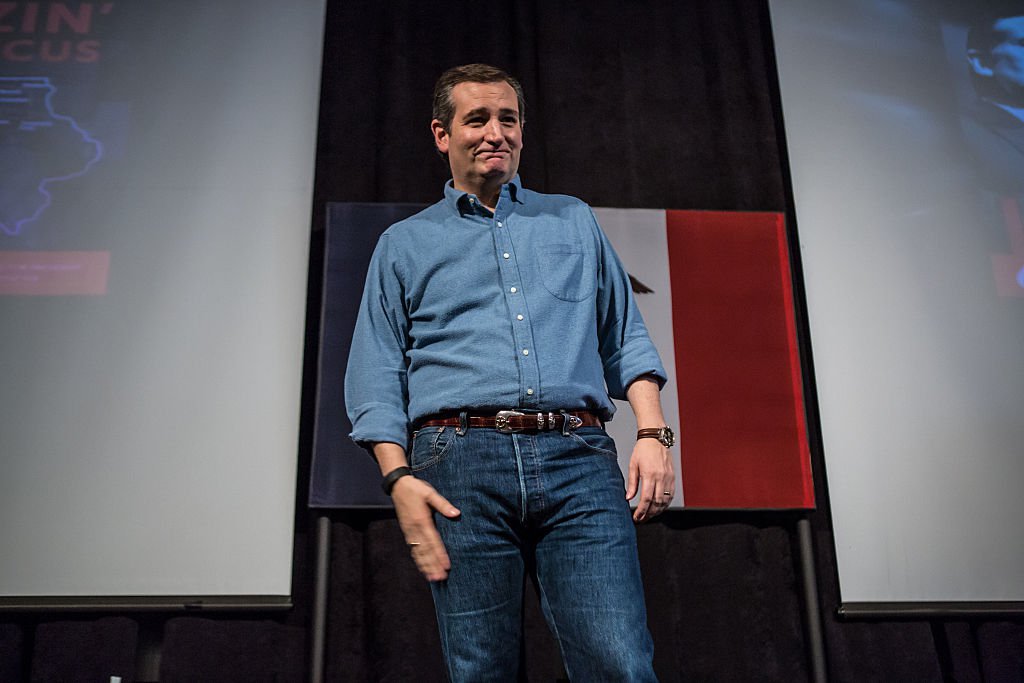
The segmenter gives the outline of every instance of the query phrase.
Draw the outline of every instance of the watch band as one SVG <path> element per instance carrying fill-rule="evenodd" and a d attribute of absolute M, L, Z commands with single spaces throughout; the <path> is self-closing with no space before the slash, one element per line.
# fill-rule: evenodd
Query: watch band
<path fill-rule="evenodd" d="M 405 476 L 412 476 L 412 471 L 409 467 L 401 466 L 394 469 L 385 476 L 382 481 L 381 486 L 382 489 L 386 495 L 390 496 L 393 488 L 397 480 Z"/>
<path fill-rule="evenodd" d="M 636 439 L 647 438 L 655 438 L 666 447 L 670 447 L 674 445 L 675 441 L 675 436 L 673 431 L 668 426 L 657 428 L 646 428 L 638 430 Z"/>

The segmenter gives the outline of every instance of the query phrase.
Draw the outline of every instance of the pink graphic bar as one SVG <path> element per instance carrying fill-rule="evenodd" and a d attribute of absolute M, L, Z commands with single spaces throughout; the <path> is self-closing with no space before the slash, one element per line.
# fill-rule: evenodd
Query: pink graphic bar
<path fill-rule="evenodd" d="M 102 295 L 106 293 L 110 259 L 110 252 L 75 251 L 0 251 L 0 295 L 25 295 L 48 296 L 73 295 Z"/>

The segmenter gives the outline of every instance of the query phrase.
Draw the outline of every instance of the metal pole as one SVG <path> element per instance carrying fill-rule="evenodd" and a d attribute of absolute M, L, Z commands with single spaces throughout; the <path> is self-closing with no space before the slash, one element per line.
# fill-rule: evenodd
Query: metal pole
<path fill-rule="evenodd" d="M 326 640 L 326 620 L 329 576 L 330 572 L 331 526 L 329 517 L 322 516 L 317 518 L 316 570 L 314 591 L 313 616 L 311 631 L 312 639 L 310 670 L 310 683 L 322 683 L 324 675 Z"/>
<path fill-rule="evenodd" d="M 802 575 L 805 618 L 811 669 L 811 680 L 815 683 L 826 683 L 828 678 L 823 631 L 819 603 L 812 537 L 812 533 L 809 520 L 805 516 L 797 521 L 801 575 Z"/>

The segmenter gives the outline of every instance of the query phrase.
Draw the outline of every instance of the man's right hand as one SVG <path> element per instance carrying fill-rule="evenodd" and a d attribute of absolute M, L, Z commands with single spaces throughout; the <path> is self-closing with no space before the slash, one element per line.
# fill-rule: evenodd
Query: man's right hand
<path fill-rule="evenodd" d="M 449 557 L 433 519 L 433 514 L 435 510 L 446 517 L 454 519 L 460 515 L 460 511 L 442 496 L 428 483 L 412 476 L 403 476 L 395 482 L 391 494 L 399 523 L 416 565 L 419 570 L 428 581 L 441 581 L 446 579 L 451 566 Z"/>

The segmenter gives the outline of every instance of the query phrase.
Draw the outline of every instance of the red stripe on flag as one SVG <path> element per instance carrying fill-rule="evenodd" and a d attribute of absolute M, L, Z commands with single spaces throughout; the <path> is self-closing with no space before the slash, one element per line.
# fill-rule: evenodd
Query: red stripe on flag
<path fill-rule="evenodd" d="M 673 310 L 673 320 L 680 412 L 680 453 L 686 507 L 725 508 L 810 508 L 814 503 L 788 258 L 781 215 L 773 213 L 666 211 Z"/>
<path fill-rule="evenodd" d="M 783 214 L 775 214 L 776 232 L 782 291 L 782 306 L 786 319 L 785 326 L 790 359 L 790 375 L 792 384 L 794 416 L 797 422 L 797 434 L 800 457 L 803 507 L 814 507 L 813 483 L 810 460 L 806 414 L 803 392 L 803 383 L 798 343 L 797 339 L 791 266 L 789 257 L 784 218 Z"/>

